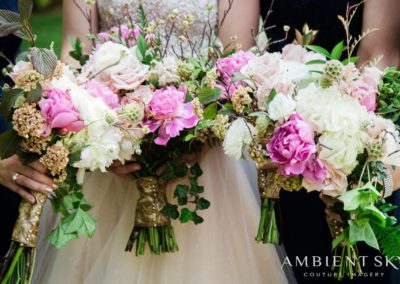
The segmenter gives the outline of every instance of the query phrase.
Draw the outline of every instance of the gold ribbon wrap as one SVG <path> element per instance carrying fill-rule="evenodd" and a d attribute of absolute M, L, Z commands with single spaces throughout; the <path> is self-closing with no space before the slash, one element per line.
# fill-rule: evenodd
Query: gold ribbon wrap
<path fill-rule="evenodd" d="M 31 204 L 23 199 L 19 207 L 19 213 L 13 232 L 12 236 L 12 240 L 17 242 L 26 247 L 35 248 L 37 243 L 37 239 L 39 230 L 39 223 L 42 212 L 44 205 L 48 198 L 46 195 L 36 192 L 31 193 L 35 196 L 36 202 L 35 204 Z"/>
<path fill-rule="evenodd" d="M 137 183 L 140 196 L 137 205 L 135 221 L 135 227 L 153 227 L 169 225 L 171 222 L 169 218 L 160 213 L 161 211 L 167 203 L 166 188 L 167 183 L 163 181 L 156 177 L 142 177 L 137 180 Z"/>
<path fill-rule="evenodd" d="M 258 184 L 260 197 L 262 200 L 266 198 L 273 199 L 279 199 L 279 196 L 281 188 L 279 187 L 277 179 L 276 169 L 258 169 Z"/>

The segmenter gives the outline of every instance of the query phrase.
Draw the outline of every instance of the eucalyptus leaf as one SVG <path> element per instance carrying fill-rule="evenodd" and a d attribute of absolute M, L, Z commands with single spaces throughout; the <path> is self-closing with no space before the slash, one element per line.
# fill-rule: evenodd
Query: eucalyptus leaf
<path fill-rule="evenodd" d="M 58 61 L 56 54 L 51 50 L 44 48 L 40 48 L 34 47 L 30 49 L 30 52 L 34 69 L 36 70 L 46 78 L 53 73 L 57 65 L 57 61 Z"/>

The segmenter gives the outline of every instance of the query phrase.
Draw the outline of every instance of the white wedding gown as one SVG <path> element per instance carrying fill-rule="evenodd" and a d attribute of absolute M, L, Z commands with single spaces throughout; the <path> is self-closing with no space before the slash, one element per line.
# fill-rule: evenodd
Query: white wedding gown
<path fill-rule="evenodd" d="M 289 283 L 282 268 L 276 248 L 271 245 L 257 244 L 254 239 L 257 230 L 259 217 L 259 205 L 256 170 L 251 163 L 244 161 L 235 161 L 225 156 L 220 147 L 215 147 L 204 154 L 200 161 L 204 173 L 199 182 L 205 187 L 204 196 L 213 203 L 209 209 L 201 213 L 205 220 L 201 225 L 173 223 L 180 252 L 156 256 L 149 253 L 137 258 L 134 253 L 123 251 L 135 221 L 135 207 L 138 195 L 134 182 L 121 179 L 111 174 L 92 173 L 88 176 L 83 187 L 87 198 L 94 206 L 91 212 L 97 221 L 97 229 L 92 239 L 82 237 L 78 240 L 72 241 L 65 247 L 58 250 L 52 247 L 45 238 L 56 222 L 48 205 L 42 218 L 40 238 L 33 284 L 128 284 L 139 283 L 143 284 L 218 283 L 269 283 L 274 284 Z M 205 8 L 208 0 L 171 0 L 165 1 L 149 0 L 142 3 L 149 16 L 165 19 L 171 10 L 177 8 L 183 14 L 193 14 L 197 22 L 206 21 L 208 14 Z M 125 3 L 130 3 L 129 13 L 134 14 L 136 10 L 136 1 L 120 0 L 97 0 L 101 26 L 104 30 L 119 22 L 128 11 L 121 6 Z M 209 2 L 215 8 L 210 20 L 214 25 L 217 20 L 217 0 Z M 203 26 L 194 26 L 193 37 L 201 37 Z M 173 188 L 169 188 L 170 199 Z"/>

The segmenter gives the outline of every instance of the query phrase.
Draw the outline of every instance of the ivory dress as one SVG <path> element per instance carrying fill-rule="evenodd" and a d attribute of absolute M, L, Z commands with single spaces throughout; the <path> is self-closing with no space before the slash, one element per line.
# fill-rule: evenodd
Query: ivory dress
<path fill-rule="evenodd" d="M 275 247 L 271 245 L 257 244 L 254 239 L 257 231 L 259 216 L 259 205 L 256 170 L 251 163 L 244 161 L 236 161 L 226 157 L 220 147 L 214 147 L 203 155 L 200 161 L 204 174 L 199 181 L 205 188 L 205 196 L 212 204 L 208 210 L 201 212 L 205 220 L 201 225 L 173 223 L 180 252 L 156 256 L 148 254 L 137 258 L 134 253 L 125 252 L 124 249 L 135 219 L 135 207 L 138 196 L 134 181 L 126 181 L 111 174 L 90 174 L 83 186 L 87 198 L 94 206 L 91 212 L 97 220 L 97 229 L 92 239 L 83 238 L 71 242 L 65 247 L 59 250 L 51 247 L 44 237 L 51 229 L 54 219 L 48 209 L 44 215 L 41 226 L 42 240 L 39 245 L 36 269 L 33 284 L 106 284 L 110 283 L 127 284 L 139 283 L 143 284 L 218 283 L 269 283 L 273 284 L 288 283 Z M 168 14 L 174 9 L 178 9 L 181 16 L 191 14 L 197 19 L 190 36 L 201 39 L 204 23 L 208 20 L 207 4 L 213 8 L 210 17 L 211 24 L 215 25 L 217 21 L 217 0 L 171 0 L 165 1 L 150 0 L 142 2 L 149 19 L 166 19 Z M 137 7 L 137 1 L 120 0 L 97 0 L 101 29 L 105 30 L 121 22 L 129 15 L 134 18 Z M 173 45 L 177 42 L 174 36 L 171 41 Z M 170 198 L 174 189 L 170 188 L 169 192 Z"/>

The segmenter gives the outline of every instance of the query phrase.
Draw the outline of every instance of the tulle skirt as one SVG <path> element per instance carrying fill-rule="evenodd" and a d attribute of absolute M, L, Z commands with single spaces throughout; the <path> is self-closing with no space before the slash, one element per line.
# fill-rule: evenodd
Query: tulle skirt
<path fill-rule="evenodd" d="M 139 283 L 164 283 L 168 284 L 191 283 L 288 283 L 275 247 L 271 245 L 257 244 L 254 239 L 257 229 L 260 211 L 259 206 L 256 171 L 250 163 L 245 161 L 235 161 L 225 156 L 220 146 L 207 151 L 200 161 L 204 173 L 200 180 L 205 189 L 204 195 L 212 204 L 208 210 L 201 212 L 205 220 L 201 225 L 173 223 L 180 252 L 155 256 L 148 253 L 137 258 L 134 253 L 123 251 L 135 221 L 135 207 L 138 195 L 134 181 L 128 181 L 110 174 L 91 173 L 85 182 L 84 188 L 87 199 L 95 206 L 91 212 L 97 220 L 97 229 L 92 239 L 83 238 L 71 242 L 65 247 L 58 250 L 50 246 L 45 237 L 54 225 L 55 221 L 48 206 L 45 211 L 41 223 L 41 233 L 38 249 L 36 267 L 33 280 L 33 284 L 69 284 L 74 283 L 91 284 L 114 283 L 122 284 Z M 173 190 L 172 185 L 168 192 L 170 196 Z"/>

